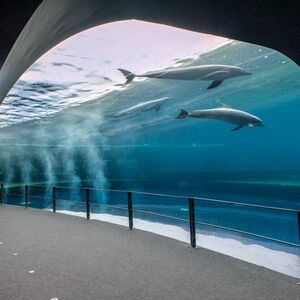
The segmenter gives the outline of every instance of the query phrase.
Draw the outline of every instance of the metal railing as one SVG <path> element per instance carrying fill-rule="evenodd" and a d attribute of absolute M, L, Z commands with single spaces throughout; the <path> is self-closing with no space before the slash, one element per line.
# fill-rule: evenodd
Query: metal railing
<path fill-rule="evenodd" d="M 84 188 L 78 188 L 63 186 L 55 186 L 49 187 L 48 185 L 34 184 L 29 185 L 25 184 L 20 186 L 24 189 L 24 194 L 8 194 L 8 196 L 15 196 L 24 197 L 24 207 L 29 208 L 29 187 L 40 187 L 49 189 L 52 189 L 51 195 L 52 201 L 52 210 L 55 214 L 57 210 L 57 200 L 69 200 L 73 202 L 80 202 L 85 204 L 86 218 L 88 220 L 90 219 L 91 207 L 91 200 L 90 192 L 93 191 L 120 193 L 127 194 L 127 208 L 100 203 L 93 203 L 111 208 L 127 210 L 128 218 L 128 226 L 131 231 L 134 227 L 133 216 L 134 211 L 151 215 L 165 217 L 180 221 L 189 221 L 190 241 L 191 247 L 196 248 L 196 224 L 233 232 L 249 236 L 260 238 L 293 246 L 300 247 L 300 211 L 295 209 L 266 206 L 246 203 L 199 197 L 191 197 L 165 194 L 122 190 L 106 189 Z M 297 219 L 298 243 L 294 243 L 287 241 L 255 233 L 210 223 L 196 221 L 195 214 L 195 201 L 199 200 L 214 203 L 224 204 L 232 206 L 236 206 L 250 208 L 291 213 L 295 214 Z M 155 212 L 152 212 L 139 209 L 133 209 L 133 195 L 140 195 L 162 197 L 167 197 L 177 199 L 183 199 L 187 201 L 188 207 L 188 214 L 189 218 L 185 219 Z M 85 197 L 79 201 L 72 201 L 72 199 L 57 199 L 57 191 L 63 189 L 84 191 Z M 0 205 L 3 205 L 4 201 L 4 184 L 0 182 Z M 35 195 L 30 197 L 40 197 Z"/>

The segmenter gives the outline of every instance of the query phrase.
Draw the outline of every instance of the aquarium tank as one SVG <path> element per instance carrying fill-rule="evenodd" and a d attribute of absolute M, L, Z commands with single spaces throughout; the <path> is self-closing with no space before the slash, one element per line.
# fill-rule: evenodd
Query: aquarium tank
<path fill-rule="evenodd" d="M 37 60 L 21 77 L 10 91 L 0 107 L 0 136 L 1 142 L 0 179 L 4 184 L 5 203 L 24 205 L 24 184 L 30 185 L 29 207 L 50 209 L 52 204 L 52 186 L 61 186 L 57 191 L 57 211 L 81 216 L 85 213 L 84 192 L 81 188 L 91 188 L 91 218 L 127 225 L 127 191 L 133 192 L 132 196 L 135 228 L 151 231 L 184 241 L 189 242 L 188 198 L 194 197 L 197 235 L 197 245 L 225 253 L 294 276 L 300 275 L 299 235 L 297 213 L 300 209 L 300 141 L 299 137 L 300 83 L 300 67 L 282 54 L 269 48 L 230 39 L 137 20 L 110 23 L 83 31 L 61 42 Z M 255 234 L 250 236 L 242 232 L 249 232 Z"/>

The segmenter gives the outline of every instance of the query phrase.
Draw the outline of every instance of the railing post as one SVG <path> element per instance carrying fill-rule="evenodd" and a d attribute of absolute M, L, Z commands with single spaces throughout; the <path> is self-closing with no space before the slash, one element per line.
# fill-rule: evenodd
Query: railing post
<path fill-rule="evenodd" d="M 87 187 L 86 192 L 86 217 L 88 221 L 90 218 L 90 191 Z"/>
<path fill-rule="evenodd" d="M 28 208 L 28 204 L 29 192 L 28 185 L 25 185 L 25 208 Z"/>
<path fill-rule="evenodd" d="M 195 216 L 194 199 L 192 198 L 190 198 L 188 199 L 189 203 L 189 213 L 190 231 L 190 237 L 191 247 L 195 248 L 196 246 L 196 237 L 195 220 Z"/>
<path fill-rule="evenodd" d="M 0 204 L 2 207 L 4 200 L 3 202 L 4 198 L 4 185 L 2 182 L 0 185 Z"/>
<path fill-rule="evenodd" d="M 300 245 L 300 211 L 297 212 L 298 225 L 298 229 L 299 243 Z"/>
<path fill-rule="evenodd" d="M 56 187 L 53 187 L 52 192 L 52 205 L 53 213 L 56 213 Z"/>
<path fill-rule="evenodd" d="M 132 230 L 133 228 L 133 216 L 132 201 L 132 192 L 128 192 L 127 194 L 128 198 L 128 213 L 129 225 L 129 229 Z"/>

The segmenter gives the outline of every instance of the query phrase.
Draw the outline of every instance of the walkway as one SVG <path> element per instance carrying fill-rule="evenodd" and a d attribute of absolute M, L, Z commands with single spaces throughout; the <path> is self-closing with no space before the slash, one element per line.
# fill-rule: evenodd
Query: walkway
<path fill-rule="evenodd" d="M 204 249 L 192 249 L 186 244 L 147 232 L 136 230 L 130 231 L 124 227 L 98 221 L 88 221 L 82 218 L 32 209 L 27 210 L 21 207 L 3 206 L 0 210 L 0 299 L 36 299 L 41 300 L 60 299 L 216 299 L 300 299 L 300 286 L 296 284 L 299 280 L 220 254 Z"/>

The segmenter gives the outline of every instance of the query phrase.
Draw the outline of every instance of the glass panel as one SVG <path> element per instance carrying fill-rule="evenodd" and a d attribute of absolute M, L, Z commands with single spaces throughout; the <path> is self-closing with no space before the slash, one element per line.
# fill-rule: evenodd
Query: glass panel
<path fill-rule="evenodd" d="M 299 237 L 296 213 L 245 207 L 237 203 L 244 203 L 300 210 L 300 148 L 299 129 L 300 91 L 299 87 L 300 67 L 279 52 L 261 46 L 152 23 L 130 20 L 101 25 L 77 34 L 57 45 L 32 65 L 14 86 L 0 107 L 0 137 L 1 143 L 0 178 L 5 184 L 5 202 L 24 206 L 24 184 L 45 186 L 44 188 L 30 187 L 29 207 L 52 208 L 52 186 L 57 185 L 57 211 L 86 217 L 86 187 L 90 188 L 91 218 L 128 225 L 127 191 L 132 191 L 134 227 L 159 233 L 189 242 L 188 196 L 234 201 L 237 205 L 195 200 L 196 221 L 253 233 L 299 244 Z M 204 234 L 211 247 L 218 248 L 219 243 L 236 241 L 239 247 L 230 246 L 230 253 L 237 256 L 244 251 L 239 239 L 246 238 L 243 234 L 197 224 L 197 234 Z M 277 251 L 294 253 L 292 249 L 277 243 Z M 149 193 L 176 195 L 184 198 L 166 197 Z M 261 245 L 262 240 L 251 236 L 251 242 Z M 287 273 L 293 263 L 283 262 Z M 262 247 L 269 247 L 274 243 L 264 242 Z"/>
<path fill-rule="evenodd" d="M 12 205 L 17 205 L 24 206 L 25 204 L 25 196 L 24 187 L 20 185 L 5 185 L 4 188 L 4 203 Z"/>
<path fill-rule="evenodd" d="M 256 234 L 293 243 L 298 243 L 297 214 L 293 212 L 280 211 L 257 208 L 244 207 L 240 205 L 233 205 L 196 200 L 196 222 L 202 223 L 201 222 L 230 228 Z"/>
<path fill-rule="evenodd" d="M 107 222 L 109 222 L 125 226 L 128 226 L 128 211 L 127 192 L 115 192 L 95 190 L 91 192 L 91 219 L 101 220 Z"/>
<path fill-rule="evenodd" d="M 46 186 L 29 186 L 29 207 L 35 208 L 46 209 L 52 209 L 52 187 Z"/>
<path fill-rule="evenodd" d="M 79 216 L 83 216 L 85 218 L 86 214 L 85 191 L 80 189 L 81 188 L 65 188 L 57 187 L 56 190 L 56 202 L 57 212 L 70 213 L 74 213 L 78 215 Z"/>

